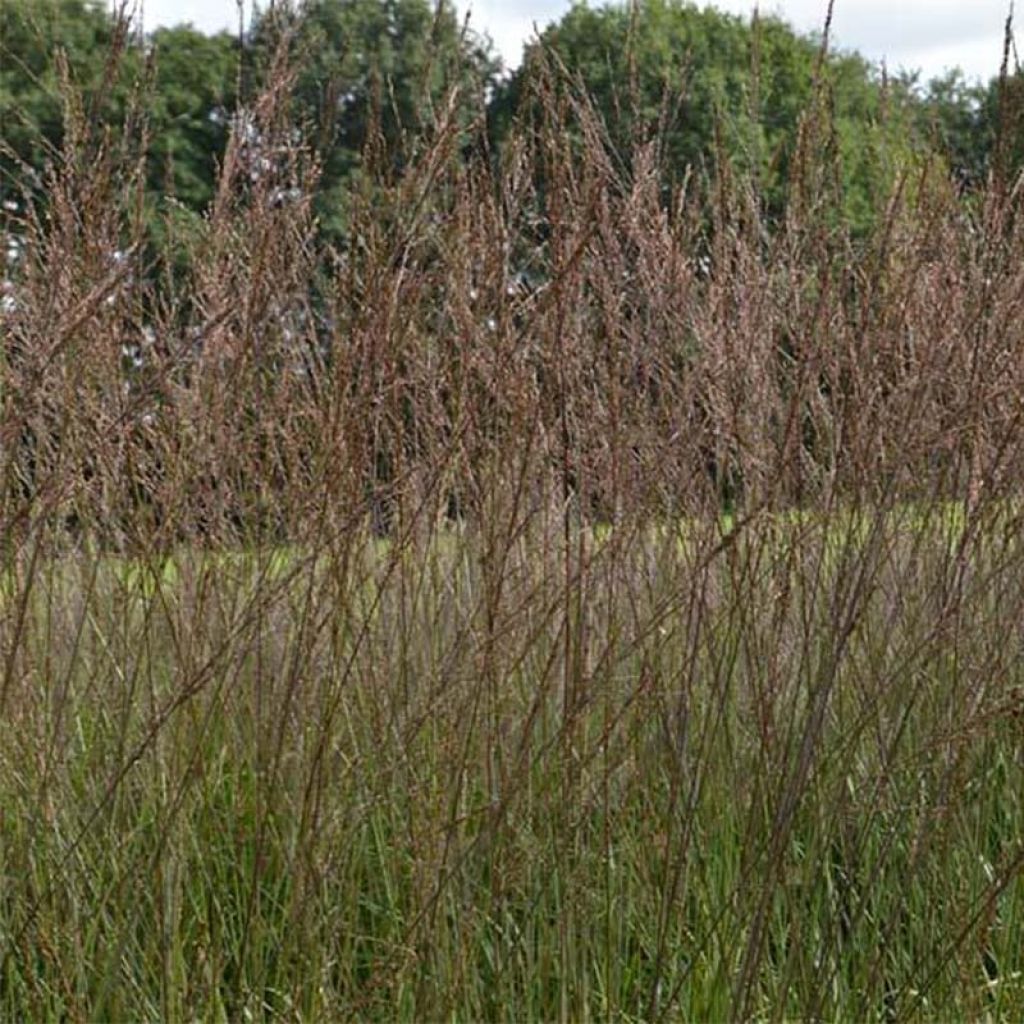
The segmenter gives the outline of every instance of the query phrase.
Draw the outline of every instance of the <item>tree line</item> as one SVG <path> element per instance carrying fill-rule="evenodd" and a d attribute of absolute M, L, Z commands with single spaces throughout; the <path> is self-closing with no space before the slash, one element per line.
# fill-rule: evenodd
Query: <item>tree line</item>
<path fill-rule="evenodd" d="M 515 120 L 528 118 L 537 62 L 559 67 L 562 87 L 587 93 L 603 117 L 609 145 L 626 168 L 639 143 L 657 137 L 659 167 L 667 183 L 727 161 L 758 181 L 768 211 L 781 210 L 799 153 L 800 123 L 815 100 L 827 106 L 845 216 L 855 226 L 868 220 L 887 177 L 916 159 L 942 159 L 965 191 L 984 181 L 999 159 L 1012 171 L 1024 159 L 1024 80 L 1018 67 L 986 83 L 970 82 L 957 70 L 924 84 L 911 72 L 889 76 L 856 53 L 824 51 L 819 38 L 798 33 L 777 17 L 755 16 L 752 21 L 678 0 L 645 0 L 637 5 L 574 6 L 527 47 L 522 67 L 506 73 L 489 39 L 470 30 L 444 0 L 309 0 L 298 10 L 281 4 L 256 13 L 245 33 L 204 34 L 187 25 L 157 29 L 142 39 L 104 5 L 86 0 L 7 0 L 0 12 L 0 122 L 4 126 L 0 160 L 0 197 L 11 209 L 19 190 L 39 184 L 48 161 L 57 159 L 64 139 L 68 85 L 87 99 L 86 117 L 107 122 L 115 136 L 141 89 L 147 124 L 145 146 L 147 199 L 197 215 L 211 204 L 234 113 L 261 90 L 285 37 L 293 69 L 294 118 L 320 161 L 316 209 L 327 236 L 344 239 L 347 207 L 354 185 L 369 174 L 397 173 L 439 108 L 455 94 L 466 126 L 484 124 L 486 144 L 498 156 Z"/>
<path fill-rule="evenodd" d="M 202 34 L 181 26 L 139 37 L 129 22 L 86 0 L 8 0 L 0 9 L 0 285 L 0 388 L 16 453 L 10 481 L 21 509 L 31 510 L 69 450 L 59 366 L 64 365 L 87 433 L 116 413 L 116 428 L 133 438 L 120 530 L 141 512 L 166 522 L 175 452 L 214 389 L 225 388 L 209 459 L 196 457 L 187 518 L 213 536 L 218 522 L 287 524 L 291 514 L 265 505 L 288 493 L 280 472 L 313 472 L 322 449 L 313 423 L 327 394 L 355 411 L 353 477 L 385 529 L 405 466 L 425 467 L 472 420 L 478 442 L 450 489 L 453 510 L 470 502 L 489 448 L 519 415 L 518 395 L 535 395 L 546 433 L 585 456 L 559 467 L 563 497 L 591 490 L 584 504 L 603 517 L 616 504 L 591 481 L 615 480 L 591 421 L 592 406 L 652 408 L 696 423 L 694 457 L 725 507 L 737 505 L 761 463 L 737 440 L 725 443 L 717 374 L 736 360 L 720 357 L 721 328 L 771 277 L 757 269 L 794 261 L 779 287 L 799 301 L 827 302 L 849 329 L 881 319 L 898 335 L 903 293 L 921 260 L 959 240 L 963 261 L 983 259 L 987 281 L 1008 258 L 999 247 L 1013 220 L 1004 184 L 1021 164 L 1020 72 L 974 86 L 956 74 L 925 86 L 795 32 L 779 19 L 743 19 L 672 0 L 597 9 L 577 5 L 529 47 L 521 69 L 506 74 L 487 39 L 469 32 L 451 7 L 422 0 L 312 0 L 299 10 L 275 3 L 241 33 Z M 780 380 L 808 346 L 786 315 L 742 339 L 760 339 Z M 826 462 L 833 436 L 809 415 L 794 435 L 810 463 Z M 102 444 L 79 444 L 78 484 L 103 495 Z M 857 366 L 811 382 L 821 400 L 855 387 Z M 572 360 L 580 411 L 571 423 L 560 359 Z M 879 368 L 883 394 L 905 369 L 904 352 Z M 722 319 L 700 331 L 694 295 Z M 499 395 L 512 365 L 522 372 L 519 387 Z M 986 284 L 976 322 L 996 308 Z M 251 427 L 251 449 L 224 440 Z M 277 420 L 264 408 L 266 394 L 280 396 Z M 577 330 L 572 345 L 562 346 L 569 312 Z M 493 356 L 502 350 L 510 361 L 497 378 Z M 273 454 L 281 430 L 288 452 Z M 312 418 L 290 431 L 303 408 Z"/>

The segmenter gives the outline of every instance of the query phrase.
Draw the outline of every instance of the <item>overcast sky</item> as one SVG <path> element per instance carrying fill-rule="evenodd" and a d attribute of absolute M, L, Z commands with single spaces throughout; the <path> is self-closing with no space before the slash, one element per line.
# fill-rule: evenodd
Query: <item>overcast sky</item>
<path fill-rule="evenodd" d="M 968 76 L 986 79 L 998 73 L 1002 50 L 1003 29 L 1010 0 L 836 0 L 832 35 L 837 46 L 858 50 L 871 60 L 885 60 L 891 69 L 921 69 L 926 80 L 953 66 L 960 66 Z M 509 68 L 519 64 L 524 41 L 532 36 L 534 22 L 541 29 L 570 7 L 568 0 L 455 0 L 460 10 L 470 9 L 472 26 L 490 35 Z M 188 21 L 204 31 L 238 27 L 238 0 L 143 0 L 146 29 Z M 802 32 L 821 28 L 827 0 L 761 0 L 762 12 L 779 14 Z M 749 16 L 754 6 L 753 0 L 717 0 L 709 6 Z M 1019 55 L 1024 59 L 1024 36 L 1018 24 L 1016 35 Z M 241 0 L 247 17 L 252 0 Z M 1018 3 L 1020 21 L 1024 19 L 1024 3 Z"/>

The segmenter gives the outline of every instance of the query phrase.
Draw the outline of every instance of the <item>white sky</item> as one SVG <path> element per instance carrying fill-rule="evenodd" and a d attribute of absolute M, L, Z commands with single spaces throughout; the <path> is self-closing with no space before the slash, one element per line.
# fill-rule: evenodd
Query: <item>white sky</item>
<path fill-rule="evenodd" d="M 1003 29 L 1011 0 L 836 0 L 833 24 L 834 45 L 858 50 L 871 60 L 886 60 L 890 69 L 921 69 L 925 81 L 953 66 L 960 66 L 969 77 L 989 78 L 998 73 L 1002 52 Z M 508 67 L 519 64 L 524 41 L 532 36 L 534 22 L 541 30 L 548 22 L 558 19 L 570 6 L 568 0 L 455 0 L 459 9 L 471 11 L 471 26 L 490 35 Z M 252 0 L 136 0 L 143 5 L 146 29 L 188 21 L 207 32 L 224 28 L 237 29 L 241 2 L 247 22 Z M 780 15 L 801 31 L 821 29 L 828 0 L 761 0 L 761 11 Z M 710 5 L 746 16 L 753 10 L 754 0 L 718 0 Z M 1019 56 L 1024 60 L 1023 4 L 1018 2 L 1017 47 Z M 590 0 L 597 7 L 601 0 Z"/>

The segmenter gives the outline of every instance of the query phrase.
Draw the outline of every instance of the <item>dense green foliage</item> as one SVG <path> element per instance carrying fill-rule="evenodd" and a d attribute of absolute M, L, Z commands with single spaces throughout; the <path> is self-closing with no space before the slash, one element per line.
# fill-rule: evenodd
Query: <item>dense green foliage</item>
<path fill-rule="evenodd" d="M 458 99 L 464 123 L 482 106 L 484 91 L 499 69 L 486 42 L 462 30 L 453 7 L 445 1 L 434 8 L 428 0 L 312 0 L 302 8 L 302 18 L 269 12 L 257 20 L 249 39 L 265 70 L 283 34 L 288 33 L 297 71 L 294 93 L 297 120 L 304 125 L 322 160 L 317 210 L 322 225 L 336 238 L 345 223 L 348 192 L 368 156 L 379 163 L 373 171 L 400 171 L 415 145 L 415 137 L 434 126 L 453 89 L 459 89 Z"/>
<path fill-rule="evenodd" d="M 96 94 L 103 82 L 105 65 L 111 49 L 117 45 L 117 27 L 100 3 L 83 0 L 5 0 L 0 7 L 0 123 L 3 133 L 0 148 L 0 196 L 6 195 L 22 167 L 40 171 L 59 146 L 63 137 L 64 107 L 61 88 L 62 68 L 54 56 L 59 52 L 65 57 L 67 78 L 85 92 Z"/>
<path fill-rule="evenodd" d="M 239 57 L 237 40 L 226 33 L 207 36 L 187 26 L 156 30 L 150 39 L 155 59 L 155 80 L 150 111 L 151 125 L 149 182 L 154 192 L 172 195 L 192 209 L 201 210 L 212 200 L 215 186 L 218 160 L 224 152 L 229 129 L 231 111 L 236 107 Z"/>
<path fill-rule="evenodd" d="M 689 167 L 712 167 L 724 157 L 758 181 L 769 212 L 782 210 L 803 139 L 813 130 L 816 101 L 830 127 L 814 141 L 835 157 L 840 208 L 855 226 L 870 221 L 894 173 L 927 149 L 942 151 L 959 180 L 976 186 L 996 163 L 1011 173 L 1024 159 L 1024 131 L 1019 130 L 1021 73 L 985 85 L 968 83 L 955 72 L 921 89 L 909 77 L 883 83 L 877 70 L 856 54 L 830 54 L 820 66 L 820 40 L 798 34 L 776 17 L 754 18 L 754 23 L 680 0 L 648 0 L 633 10 L 620 4 L 597 8 L 577 4 L 529 47 L 523 68 L 502 79 L 489 42 L 460 26 L 453 7 L 424 0 L 310 0 L 300 17 L 282 5 L 258 14 L 242 44 L 228 32 L 208 37 L 186 26 L 155 31 L 144 51 L 103 5 L 86 0 L 5 0 L 0 16 L 0 116 L 4 125 L 0 192 L 11 192 L 27 167 L 39 172 L 62 138 L 63 111 L 57 51 L 66 55 L 70 79 L 94 102 L 89 114 L 117 128 L 125 113 L 127 96 L 141 83 L 149 119 L 148 186 L 151 197 L 168 195 L 198 213 L 211 202 L 235 107 L 259 89 L 284 37 L 297 69 L 294 91 L 297 120 L 316 147 L 322 165 L 316 212 L 331 238 L 341 237 L 351 186 L 368 158 L 399 172 L 457 87 L 463 124 L 487 103 L 493 141 L 500 147 L 514 118 L 529 106 L 531 73 L 543 53 L 591 96 L 604 118 L 615 158 L 627 166 L 637 145 L 657 135 L 662 141 L 660 165 L 666 181 L 679 180 Z M 997 126 L 1002 119 L 1009 126 L 997 160 Z M 108 55 L 123 49 L 117 70 Z"/>
<path fill-rule="evenodd" d="M 971 84 L 957 71 L 920 89 L 913 74 L 888 78 L 855 52 L 823 53 L 819 37 L 799 35 L 778 17 L 755 17 L 752 22 L 683 0 L 648 0 L 634 8 L 619 3 L 594 8 L 580 2 L 529 47 L 524 64 L 497 91 L 491 110 L 499 135 L 529 95 L 536 58 L 553 56 L 581 89 L 593 98 L 607 123 L 610 146 L 625 164 L 638 142 L 660 138 L 663 175 L 677 180 L 691 167 L 708 167 L 725 157 L 732 168 L 754 176 L 769 212 L 781 212 L 789 189 L 800 181 L 801 142 L 823 149 L 837 167 L 838 207 L 852 225 L 862 230 L 884 202 L 895 175 L 926 154 L 942 153 L 959 180 L 979 185 L 991 165 L 1000 120 L 1020 107 L 1020 74 L 1010 76 L 1006 99 L 1000 106 L 998 78 L 987 85 Z M 1015 140 L 1005 161 L 1008 172 L 1020 167 L 1024 133 L 1018 120 L 1005 134 Z"/>
<path fill-rule="evenodd" d="M 835 134 L 829 141 L 842 165 L 848 215 L 863 221 L 894 154 L 903 149 L 906 92 L 891 89 L 886 97 L 870 66 L 857 55 L 830 56 L 819 75 L 820 42 L 799 35 L 777 17 L 760 18 L 753 22 L 677 0 L 650 0 L 634 9 L 622 5 L 594 8 L 578 4 L 531 46 L 522 69 L 513 75 L 494 101 L 494 118 L 501 124 L 520 106 L 531 76 L 533 57 L 552 53 L 605 115 L 611 148 L 625 159 L 634 145 L 658 135 L 664 139 L 663 166 L 668 177 L 679 179 L 689 166 L 703 167 L 725 157 L 736 168 L 756 175 L 773 210 L 780 210 L 798 146 L 800 121 L 811 108 L 819 76 L 823 79 Z"/>
<path fill-rule="evenodd" d="M 24 167 L 41 173 L 63 144 L 66 123 L 64 90 L 57 53 L 65 57 L 69 84 L 86 102 L 84 113 L 92 127 L 102 126 L 118 136 L 134 95 L 138 97 L 147 122 L 147 185 L 151 201 L 163 196 L 173 197 L 195 211 L 203 209 L 213 197 L 219 160 L 226 146 L 230 114 L 237 104 L 238 42 L 227 33 L 207 36 L 186 26 L 156 30 L 142 47 L 128 24 L 114 20 L 106 6 L 84 0 L 6 0 L 0 11 L 0 119 L 4 126 L 4 146 L 0 154 L 0 168 L 4 173 L 0 191 L 6 193 L 25 180 Z"/>
<path fill-rule="evenodd" d="M 92 99 L 91 118 L 119 132 L 132 89 L 142 89 L 148 122 L 147 188 L 152 201 L 170 196 L 187 210 L 202 212 L 213 198 L 220 160 L 224 157 L 233 112 L 264 87 L 283 42 L 295 69 L 294 120 L 315 148 L 321 163 L 316 207 L 322 225 L 336 241 L 345 221 L 348 192 L 364 163 L 369 142 L 376 158 L 398 171 L 414 150 L 416 137 L 435 122 L 456 86 L 463 124 L 479 109 L 499 67 L 486 42 L 461 28 L 451 5 L 432 6 L 427 0 L 317 0 L 303 5 L 301 19 L 284 6 L 258 12 L 242 45 L 229 33 L 207 36 L 186 25 L 156 30 L 144 46 L 102 6 L 86 0 L 5 0 L 0 38 L 0 112 L 5 126 L 3 176 L 8 192 L 25 179 L 19 169 L 41 170 L 63 140 L 64 117 L 55 52 L 66 53 L 72 84 Z"/>

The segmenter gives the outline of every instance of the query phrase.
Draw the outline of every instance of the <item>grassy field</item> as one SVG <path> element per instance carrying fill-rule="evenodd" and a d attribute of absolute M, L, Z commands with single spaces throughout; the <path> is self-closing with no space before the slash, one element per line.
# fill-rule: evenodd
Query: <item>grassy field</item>
<path fill-rule="evenodd" d="M 478 126 L 440 109 L 396 165 L 346 194 L 347 248 L 327 246 L 312 213 L 316 163 L 289 121 L 287 69 L 251 104 L 246 139 L 228 145 L 214 207 L 187 231 L 170 211 L 158 246 L 138 212 L 145 179 L 130 136 L 146 119 L 133 111 L 119 149 L 70 101 L 68 145 L 6 224 L 20 239 L 0 332 L 0 1020 L 1012 1021 L 1024 1019 L 1024 323 L 1024 182 L 998 176 L 962 196 L 938 161 L 903 157 L 865 235 L 844 228 L 825 103 L 802 123 L 784 215 L 768 218 L 757 183 L 725 165 L 662 189 L 657 139 L 611 154 L 597 112 L 553 68 L 539 68 L 530 110 L 497 161 Z"/>
<path fill-rule="evenodd" d="M 948 508 L 820 526 L 806 516 L 733 529 L 691 523 L 688 544 L 652 531 L 597 541 L 529 525 L 500 545 L 470 526 L 386 545 L 366 533 L 304 553 L 212 557 L 185 551 L 162 573 L 88 556 L 54 561 L 17 585 L 19 636 L 6 665 L 2 733 L 3 1017 L 46 1019 L 735 1019 L 1016 1019 L 1024 1008 L 1024 896 L 1018 878 L 1024 852 L 1022 537 L 989 531 L 951 548 Z"/>

